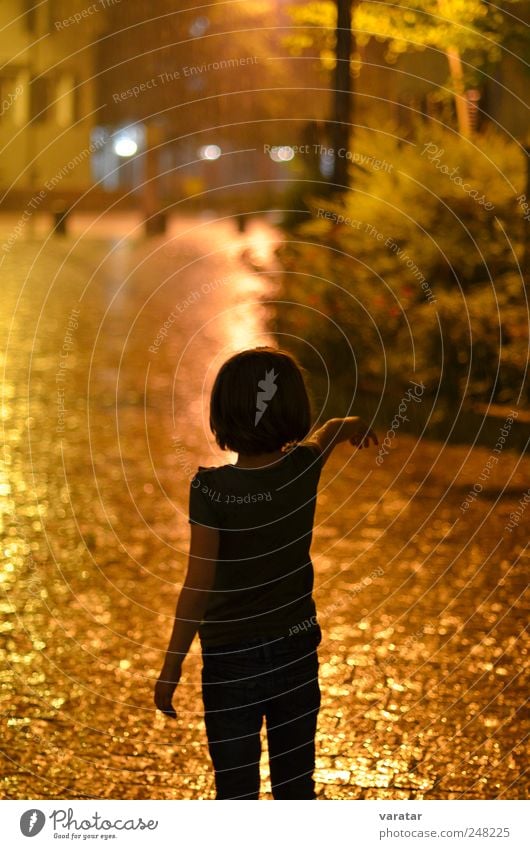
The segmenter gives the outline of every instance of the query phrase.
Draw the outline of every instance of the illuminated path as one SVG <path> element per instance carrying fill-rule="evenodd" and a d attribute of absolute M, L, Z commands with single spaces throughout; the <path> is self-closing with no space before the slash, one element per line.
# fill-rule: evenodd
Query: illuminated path
<path fill-rule="evenodd" d="M 217 368 L 231 351 L 264 342 L 265 310 L 256 299 L 276 292 L 267 274 L 253 274 L 238 258 L 249 244 L 257 264 L 268 262 L 268 230 L 257 222 L 241 237 L 231 223 L 182 218 L 165 239 L 144 240 L 138 232 L 120 241 L 131 225 L 127 218 L 96 225 L 76 244 L 89 219 L 75 221 L 71 237 L 46 243 L 18 240 L 4 260 L 2 334 L 7 346 L 3 415 L 5 468 L 0 482 L 4 560 L 0 577 L 3 730 L 2 795 L 6 798 L 212 798 L 213 784 L 201 711 L 198 643 L 188 661 L 178 693 L 176 725 L 154 714 L 151 689 L 160 666 L 185 562 L 188 480 L 196 467 L 221 461 L 207 430 L 208 391 Z M 510 533 L 503 530 L 529 484 L 529 466 L 507 448 L 479 497 L 463 512 L 460 507 L 488 461 L 490 450 L 447 449 L 397 433 L 392 453 L 377 468 L 373 451 L 351 456 L 346 448 L 337 451 L 323 473 L 314 542 L 315 591 L 324 637 L 320 650 L 323 701 L 318 734 L 317 788 L 320 798 L 525 798 L 530 782 L 523 774 L 522 706 L 529 688 L 522 661 L 527 617 L 520 598 L 528 569 L 524 521 Z M 509 490 L 500 508 L 491 509 L 506 482 Z M 3 238 L 13 224 L 5 220 Z"/>

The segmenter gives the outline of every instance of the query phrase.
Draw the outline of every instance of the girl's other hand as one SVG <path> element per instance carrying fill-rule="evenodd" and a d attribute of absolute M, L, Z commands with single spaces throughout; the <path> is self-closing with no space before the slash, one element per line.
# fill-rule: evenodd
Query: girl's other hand
<path fill-rule="evenodd" d="M 170 717 L 176 719 L 177 714 L 172 704 L 172 699 L 180 678 L 180 672 L 170 675 L 162 673 L 156 683 L 154 694 L 154 701 L 156 706 L 161 712 Z"/>

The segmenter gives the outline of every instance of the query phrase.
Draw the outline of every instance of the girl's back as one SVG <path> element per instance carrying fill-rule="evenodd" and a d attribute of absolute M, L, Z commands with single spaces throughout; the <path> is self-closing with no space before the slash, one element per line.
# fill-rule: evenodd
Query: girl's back
<path fill-rule="evenodd" d="M 250 469 L 227 465 L 216 468 L 200 468 L 190 485 L 189 522 L 220 529 L 219 549 L 215 579 L 199 634 L 202 645 L 220 645 L 249 639 L 257 635 L 284 636 L 307 619 L 316 623 L 315 605 L 311 596 L 313 587 L 313 570 L 310 553 L 317 487 L 323 462 L 314 446 L 299 444 L 286 453 L 282 459 L 261 469 Z"/>

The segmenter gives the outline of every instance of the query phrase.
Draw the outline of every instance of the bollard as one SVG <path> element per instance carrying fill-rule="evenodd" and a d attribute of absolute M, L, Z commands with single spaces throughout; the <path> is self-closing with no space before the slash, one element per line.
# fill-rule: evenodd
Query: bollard
<path fill-rule="evenodd" d="M 144 225 L 145 229 L 145 236 L 152 236 L 166 233 L 167 226 L 167 215 L 163 212 L 158 212 L 145 219 Z"/>
<path fill-rule="evenodd" d="M 69 210 L 65 201 L 59 200 L 52 206 L 52 212 L 54 224 L 53 229 L 53 233 L 57 235 L 66 235 L 67 231 L 67 222 L 69 214 Z"/>

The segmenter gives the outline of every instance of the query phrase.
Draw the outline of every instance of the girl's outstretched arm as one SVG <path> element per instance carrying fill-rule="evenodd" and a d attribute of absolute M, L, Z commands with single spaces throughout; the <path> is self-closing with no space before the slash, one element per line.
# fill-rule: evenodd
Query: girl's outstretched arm
<path fill-rule="evenodd" d="M 347 441 L 358 448 L 369 447 L 371 440 L 375 446 L 379 443 L 376 434 L 359 416 L 330 419 L 320 428 L 306 439 L 306 443 L 316 444 L 320 450 L 324 464 L 337 444 Z"/>
<path fill-rule="evenodd" d="M 182 664 L 191 645 L 206 610 L 209 593 L 214 583 L 216 564 L 219 546 L 219 530 L 193 523 L 191 527 L 191 540 L 187 573 L 178 599 L 173 628 L 162 670 L 155 686 L 154 700 L 157 708 L 169 716 L 176 718 L 176 713 L 172 705 L 172 697 L 180 679 Z"/>

